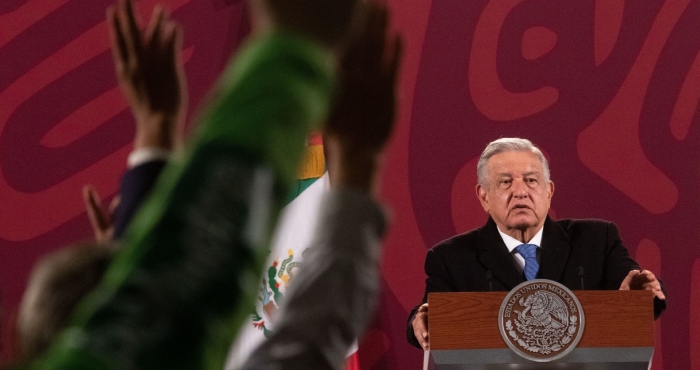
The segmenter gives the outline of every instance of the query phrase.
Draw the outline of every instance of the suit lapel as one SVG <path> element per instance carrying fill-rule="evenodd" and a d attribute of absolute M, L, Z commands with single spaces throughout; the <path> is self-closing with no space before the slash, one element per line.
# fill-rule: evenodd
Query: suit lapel
<path fill-rule="evenodd" d="M 486 224 L 479 232 L 478 241 L 479 254 L 478 259 L 487 271 L 491 271 L 494 279 L 500 281 L 509 290 L 521 283 L 525 281 L 524 276 L 518 271 L 513 262 L 512 258 L 499 233 L 495 223 L 490 217 Z"/>
<path fill-rule="evenodd" d="M 547 217 L 544 228 L 541 246 L 541 253 L 539 278 L 547 279 L 556 281 L 560 281 L 568 260 L 570 252 L 569 236 L 566 233 L 556 222 Z"/>

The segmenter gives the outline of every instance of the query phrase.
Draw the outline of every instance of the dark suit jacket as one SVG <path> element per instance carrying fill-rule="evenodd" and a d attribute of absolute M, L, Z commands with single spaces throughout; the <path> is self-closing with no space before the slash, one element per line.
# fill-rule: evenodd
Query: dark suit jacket
<path fill-rule="evenodd" d="M 572 290 L 581 290 L 581 279 L 579 275 L 579 267 L 583 268 L 585 290 L 617 290 L 629 271 L 637 266 L 622 243 L 616 227 L 613 223 L 601 220 L 587 219 L 576 220 L 566 219 L 555 221 L 547 217 L 544 227 L 541 245 L 539 278 L 557 281 Z M 525 282 L 523 274 L 519 271 L 499 233 L 495 222 L 490 218 L 483 227 L 455 236 L 440 243 L 428 251 L 425 263 L 425 271 L 427 275 L 425 292 L 422 303 L 427 302 L 428 293 L 437 292 L 474 292 L 490 290 L 488 276 L 490 271 L 493 291 L 509 291 L 519 284 Z M 412 320 L 419 306 L 414 307 L 409 316 L 407 328 L 407 339 L 412 345 L 421 348 L 413 333 Z M 656 317 L 665 307 L 667 302 L 654 299 L 654 307 Z"/>
<path fill-rule="evenodd" d="M 143 202 L 154 186 L 158 178 L 167 162 L 160 160 L 156 160 L 143 163 L 126 171 L 122 177 L 119 194 L 121 199 L 118 207 L 115 212 L 114 225 L 115 225 L 114 238 L 116 240 L 120 239 L 134 216 L 139 207 Z"/>

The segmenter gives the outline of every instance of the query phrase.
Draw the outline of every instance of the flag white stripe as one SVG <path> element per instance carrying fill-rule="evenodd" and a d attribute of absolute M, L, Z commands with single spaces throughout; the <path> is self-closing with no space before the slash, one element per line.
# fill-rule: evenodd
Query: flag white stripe
<path fill-rule="evenodd" d="M 293 252 L 293 263 L 303 262 L 302 253 L 310 244 L 317 223 L 322 195 L 330 189 L 327 171 L 323 176 L 308 187 L 283 209 L 271 241 L 271 253 L 266 263 L 262 278 L 268 280 L 267 270 L 276 260 L 279 266 L 289 257 L 288 250 Z M 249 319 L 245 321 L 231 348 L 225 368 L 227 370 L 233 370 L 239 368 L 256 347 L 265 339 L 263 331 L 253 325 L 253 321 Z M 266 291 L 260 293 L 268 297 L 261 296 L 256 302 L 256 310 L 263 319 L 268 330 L 274 330 L 274 314 L 270 318 L 263 306 L 263 299 L 273 300 L 273 296 L 261 282 L 260 287 Z M 280 284 L 280 292 L 287 291 L 283 280 Z M 293 275 L 288 281 L 293 285 Z M 291 267 L 287 266 L 289 271 L 292 271 Z M 275 304 L 267 306 L 274 308 Z"/>

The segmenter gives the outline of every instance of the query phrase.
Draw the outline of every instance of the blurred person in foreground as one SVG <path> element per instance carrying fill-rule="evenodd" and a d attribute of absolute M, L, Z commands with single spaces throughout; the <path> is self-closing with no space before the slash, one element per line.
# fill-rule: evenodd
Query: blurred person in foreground
<path fill-rule="evenodd" d="M 427 301 L 429 292 L 507 291 L 528 280 L 538 278 L 556 281 L 573 290 L 586 288 L 596 290 L 617 290 L 642 289 L 651 291 L 649 305 L 657 318 L 666 307 L 666 297 L 660 282 L 651 271 L 641 269 L 630 256 L 620 237 L 616 226 L 611 222 L 593 219 L 569 219 L 553 220 L 548 215 L 554 188 L 547 161 L 542 152 L 527 139 L 515 138 L 501 138 L 488 144 L 478 161 L 476 194 L 484 210 L 489 216 L 485 226 L 447 239 L 428 251 L 425 262 L 426 286 L 422 304 L 414 308 L 408 318 L 406 335 L 409 343 L 425 350 L 429 349 L 428 320 L 429 309 Z"/>
<path fill-rule="evenodd" d="M 209 110 L 203 116 L 193 141 L 180 161 L 170 160 L 153 192 L 124 236 L 124 250 L 117 255 L 99 287 L 78 306 L 70 325 L 34 367 L 50 369 L 221 368 L 232 338 L 248 311 L 265 254 L 269 230 L 291 183 L 306 134 L 313 125 L 325 120 L 335 85 L 335 53 L 344 37 L 355 9 L 355 2 L 351 0 L 330 2 L 316 0 L 294 1 L 259 0 L 251 3 L 255 17 L 256 35 L 239 53 L 234 64 L 223 73 Z M 108 13 L 116 33 L 117 54 L 125 63 L 119 73 L 132 73 L 136 64 L 147 58 L 146 44 L 130 1 L 123 1 Z M 179 52 L 180 28 L 161 23 L 164 17 L 155 16 L 149 28 L 166 50 Z"/>
<path fill-rule="evenodd" d="M 264 211 L 271 196 L 249 195 L 259 191 L 276 194 L 279 186 L 266 168 L 261 169 L 251 165 L 250 156 L 261 153 L 226 153 L 218 137 L 208 136 L 199 132 L 192 152 L 185 156 L 185 165 L 171 165 L 163 175 L 178 181 L 162 180 L 154 195 L 138 218 L 147 221 L 152 230 L 139 234 L 140 223 L 126 234 L 127 249 L 118 256 L 99 289 L 80 306 L 71 327 L 65 331 L 44 360 L 36 365 L 45 368 L 166 368 L 218 367 L 223 359 L 220 350 L 227 345 L 240 317 L 243 299 L 251 285 L 247 280 L 259 259 L 260 245 L 240 246 L 241 238 L 246 242 L 264 240 L 266 214 L 252 220 L 245 210 Z M 338 135 L 332 150 L 344 154 L 337 157 L 338 176 L 332 181 L 339 184 L 339 191 L 355 189 L 357 197 L 367 193 L 376 171 L 376 162 L 388 136 L 393 115 L 393 84 L 398 56 L 398 51 L 388 64 L 391 78 L 391 106 L 388 123 L 378 130 L 374 125 L 366 126 L 363 134 L 347 137 L 354 129 L 340 125 L 329 129 L 329 136 Z M 266 50 L 259 61 L 247 54 L 250 68 L 277 64 L 275 71 L 266 71 L 284 77 L 276 56 L 301 69 L 303 78 L 287 82 L 302 84 L 302 89 L 281 90 L 283 108 L 266 118 L 283 121 L 296 120 L 295 113 L 307 118 L 324 111 L 299 103 L 307 97 L 327 101 L 330 94 L 298 95 L 315 92 L 308 87 L 329 87 L 318 74 L 309 74 L 309 63 L 319 56 L 313 46 L 293 37 L 284 41 L 284 45 L 293 44 L 295 51 L 273 42 L 274 51 Z M 139 32 L 130 4 L 126 2 L 113 20 L 121 23 L 120 33 Z M 379 240 L 384 219 L 378 215 L 373 222 L 374 235 L 367 242 Z M 214 173 L 194 184 L 190 171 L 202 174 L 208 173 L 202 166 L 214 166 Z M 347 165 L 348 153 L 358 154 L 362 165 Z M 268 162 L 285 161 L 276 154 L 262 149 Z M 246 74 L 233 72 L 234 86 L 245 81 Z M 236 103 L 236 98 L 255 103 L 245 96 L 231 94 L 225 102 Z M 230 186 L 248 180 L 246 185 L 224 191 L 223 184 Z M 237 142 L 244 152 L 254 152 L 249 144 Z M 275 55 L 275 52 L 301 51 L 306 53 L 287 55 Z M 269 79 L 262 80 L 263 89 L 272 87 Z M 220 288 L 227 283 L 234 283 L 228 290 Z M 376 259 L 377 252 L 363 252 L 369 255 Z M 231 160 L 240 156 L 249 161 Z M 342 203 L 343 194 L 334 196 Z M 365 326 L 352 322 L 353 328 Z M 233 293 L 230 299 L 222 291 Z M 197 153 L 205 147 L 210 152 Z M 251 89 L 253 97 L 261 98 Z M 256 110 L 255 119 L 262 112 Z M 174 225 L 185 228 L 167 228 Z M 308 64 L 299 66 L 300 60 Z"/>
<path fill-rule="evenodd" d="M 323 198 L 315 236 L 300 271 L 281 306 L 273 334 L 254 351 L 243 367 L 244 370 L 341 369 L 349 348 L 355 339 L 361 337 L 369 320 L 373 317 L 379 290 L 379 262 L 381 251 L 380 239 L 386 227 L 385 216 L 377 204 L 372 200 L 385 145 L 391 134 L 395 112 L 395 86 L 401 51 L 400 38 L 393 36 L 387 39 L 388 15 L 386 7 L 370 4 L 358 36 L 345 52 L 340 69 L 340 91 L 325 128 L 324 144 L 327 148 L 328 166 L 331 190 Z"/>
<path fill-rule="evenodd" d="M 127 158 L 127 170 L 122 177 L 118 194 L 108 207 L 104 207 L 96 190 L 90 184 L 83 188 L 83 197 L 97 243 L 108 243 L 114 240 L 120 240 L 137 210 L 150 192 L 169 159 L 183 149 L 183 131 L 187 99 L 186 77 L 180 53 L 182 32 L 178 24 L 169 19 L 169 15 L 161 5 L 155 5 L 150 22 L 144 31 L 138 29 L 138 15 L 125 9 L 126 4 L 122 1 L 118 7 L 119 11 L 109 10 L 110 35 L 117 80 L 131 110 L 135 123 L 135 132 L 132 151 Z"/>
<path fill-rule="evenodd" d="M 284 315 L 285 330 L 292 329 L 294 334 L 284 333 L 274 337 L 305 344 L 304 350 L 278 357 L 266 355 L 261 358 L 300 365 L 300 356 L 308 363 L 311 357 L 323 354 L 323 358 L 313 359 L 315 368 L 338 362 L 347 353 L 348 341 L 357 337 L 372 312 L 373 300 L 376 296 L 378 243 L 362 240 L 363 232 L 349 232 L 354 227 L 367 227 L 382 220 L 369 209 L 369 202 L 360 199 L 356 196 L 340 198 L 358 200 L 357 205 L 346 205 L 330 196 L 322 201 L 344 211 L 345 216 L 338 224 L 344 225 L 342 237 L 330 225 L 328 233 L 334 247 L 328 257 L 314 258 L 309 262 L 314 268 L 313 276 L 320 277 L 325 281 L 342 277 L 344 286 L 348 287 L 341 296 L 329 294 L 326 286 L 314 287 L 313 278 L 301 278 L 305 293 L 296 293 L 296 305 L 303 301 L 312 301 L 315 309 L 311 316 L 308 305 L 303 306 L 309 318 L 313 317 L 315 326 L 307 322 L 296 326 L 294 314 Z M 343 54 L 340 65 L 340 95 L 335 100 L 326 139 L 332 151 L 346 158 L 329 162 L 330 172 L 351 170 L 350 175 L 343 175 L 334 188 L 347 187 L 347 178 L 372 177 L 376 170 L 380 149 L 386 140 L 393 119 L 395 82 L 400 50 L 398 38 L 386 39 L 388 16 L 386 10 L 378 6 L 370 6 L 356 36 Z M 104 242 L 112 238 L 119 239 L 139 203 L 147 194 L 177 143 L 182 119 L 185 84 L 180 61 L 171 53 L 163 53 L 161 49 L 146 41 L 152 52 L 147 62 L 138 64 L 138 73 L 118 74 L 120 85 L 129 102 L 136 121 L 134 148 L 128 159 L 128 169 L 122 178 L 119 196 L 121 200 L 120 208 L 113 212 L 102 208 L 97 191 L 87 186 L 84 193 L 88 212 L 97 240 Z M 337 256 L 340 251 L 348 251 L 351 247 L 358 250 L 351 260 L 357 267 L 348 272 Z M 326 329 L 334 323 L 339 328 L 340 338 L 328 338 Z M 236 368 L 232 363 L 241 363 L 248 356 L 244 350 L 231 353 L 244 358 L 233 359 L 227 368 Z M 154 9 L 153 19 L 164 18 L 158 22 L 169 25 L 161 7 Z M 118 72 L 123 70 L 125 62 L 116 51 L 115 60 Z M 155 87 L 167 84 L 170 94 L 159 95 Z M 153 38 L 153 20 L 144 34 L 146 40 Z M 319 299 L 330 296 L 337 298 L 322 305 Z M 342 307 L 358 307 L 358 303 L 363 308 L 359 311 L 342 310 Z M 334 220 L 333 212 L 321 216 L 321 220 Z M 363 271 L 362 280 L 351 271 Z M 344 296 L 349 302 L 344 305 L 339 304 Z M 302 336 L 298 327 L 303 327 L 307 334 Z M 359 126 L 350 132 L 342 126 L 352 127 Z M 335 350 L 318 350 L 324 345 Z M 324 244 L 317 239 L 312 245 Z M 372 152 L 374 158 L 368 158 L 367 152 Z M 324 270 L 314 266 L 330 266 Z M 344 168 L 333 168 L 342 163 Z M 111 35 L 117 35 L 116 26 Z M 339 149 L 350 145 L 351 149 Z M 321 231 L 327 228 L 319 224 Z M 264 348 L 280 346 L 273 344 Z M 113 37 L 114 45 L 119 41 Z"/>
<path fill-rule="evenodd" d="M 168 14 L 158 4 L 154 9 L 152 19 L 144 33 L 143 47 L 139 61 L 128 66 L 120 49 L 125 47 L 117 37 L 119 24 L 113 17 L 111 32 L 115 63 L 119 84 L 130 106 L 136 123 L 133 150 L 127 159 L 127 170 L 123 176 L 119 192 L 108 207 L 104 207 L 96 190 L 90 185 L 84 187 L 83 192 L 87 213 L 93 229 L 96 243 L 89 243 L 63 248 L 42 258 L 34 267 L 20 306 L 16 329 L 17 337 L 18 359 L 35 359 L 43 354 L 58 334 L 69 324 L 71 315 L 78 303 L 98 285 L 118 249 L 118 243 L 112 243 L 120 239 L 138 207 L 150 191 L 170 156 L 182 143 L 182 127 L 186 98 L 185 80 L 182 62 L 177 52 L 180 34 L 176 24 L 168 19 Z"/>
<path fill-rule="evenodd" d="M 65 248 L 43 257 L 34 267 L 20 306 L 17 320 L 16 335 L 18 354 L 18 359 L 34 359 L 42 355 L 56 337 L 68 324 L 70 316 L 78 302 L 98 285 L 111 261 L 116 249 L 113 244 L 101 245 L 90 243 Z"/>

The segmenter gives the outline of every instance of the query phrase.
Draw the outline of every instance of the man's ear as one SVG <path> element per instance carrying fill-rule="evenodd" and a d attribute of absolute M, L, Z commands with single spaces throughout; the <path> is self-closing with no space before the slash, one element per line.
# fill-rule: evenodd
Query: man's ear
<path fill-rule="evenodd" d="M 476 194 L 485 212 L 489 213 L 489 207 L 488 203 L 487 192 L 485 188 L 480 184 L 476 184 Z"/>
<path fill-rule="evenodd" d="M 548 186 L 549 184 L 548 189 L 549 199 L 551 202 L 555 188 L 554 182 L 550 180 Z"/>

